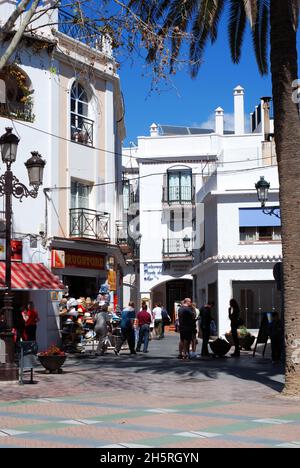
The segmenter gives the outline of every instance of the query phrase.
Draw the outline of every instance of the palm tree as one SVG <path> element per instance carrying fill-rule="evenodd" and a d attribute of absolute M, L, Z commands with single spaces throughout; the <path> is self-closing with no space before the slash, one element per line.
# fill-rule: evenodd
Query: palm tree
<path fill-rule="evenodd" d="M 284 275 L 285 313 L 286 371 L 285 394 L 300 395 L 300 220 L 300 132 L 298 103 L 293 98 L 293 83 L 298 77 L 296 36 L 298 27 L 300 0 L 227 0 L 153 0 L 129 0 L 128 7 L 141 16 L 146 23 L 154 25 L 161 23 L 161 27 L 157 28 L 157 40 L 152 42 L 148 50 L 147 61 L 152 62 L 158 60 L 162 49 L 161 44 L 171 40 L 170 64 L 172 69 L 181 51 L 184 35 L 190 34 L 190 57 L 191 75 L 195 78 L 201 64 L 204 51 L 209 39 L 213 42 L 217 39 L 218 23 L 226 4 L 230 5 L 229 28 L 229 38 L 232 60 L 236 63 L 240 61 L 243 39 L 248 19 L 252 30 L 253 44 L 260 72 L 265 75 L 268 71 L 268 47 L 269 41 L 271 48 L 270 60 L 273 92 L 275 136 L 279 172 L 280 190 L 280 199 L 282 218 L 282 232 Z"/>

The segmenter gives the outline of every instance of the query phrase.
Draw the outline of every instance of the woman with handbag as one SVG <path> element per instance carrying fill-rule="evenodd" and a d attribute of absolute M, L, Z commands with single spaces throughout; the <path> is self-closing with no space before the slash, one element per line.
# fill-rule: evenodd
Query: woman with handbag
<path fill-rule="evenodd" d="M 240 323 L 240 309 L 238 304 L 236 300 L 231 298 L 230 302 L 229 313 L 229 317 L 231 324 L 231 331 L 233 342 L 234 340 L 235 352 L 230 356 L 235 357 L 240 357 L 240 350 L 238 334 L 238 330 Z"/>

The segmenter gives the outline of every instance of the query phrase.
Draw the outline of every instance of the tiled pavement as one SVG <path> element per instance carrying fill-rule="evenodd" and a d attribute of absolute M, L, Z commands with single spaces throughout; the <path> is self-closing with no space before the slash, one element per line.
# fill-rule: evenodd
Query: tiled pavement
<path fill-rule="evenodd" d="M 0 383 L 0 447 L 148 447 L 176 448 L 227 447 L 273 447 L 300 448 L 300 401 L 286 400 L 279 396 L 282 385 L 280 370 L 272 368 L 270 361 L 259 357 L 254 360 L 246 353 L 238 363 L 235 359 L 185 362 L 176 361 L 176 337 L 170 336 L 163 342 L 151 342 L 152 352 L 146 356 L 129 357 L 125 352 L 119 359 L 111 354 L 99 359 L 69 359 L 65 366 L 66 372 L 61 375 L 45 375 L 40 369 L 35 373 L 36 385 L 24 385 Z"/>

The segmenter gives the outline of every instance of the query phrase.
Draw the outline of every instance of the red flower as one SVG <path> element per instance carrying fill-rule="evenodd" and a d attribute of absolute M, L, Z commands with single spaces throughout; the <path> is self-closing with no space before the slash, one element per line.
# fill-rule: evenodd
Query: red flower
<path fill-rule="evenodd" d="M 57 346 L 53 345 L 51 345 L 46 351 L 42 352 L 39 353 L 40 356 L 65 356 L 65 352 L 61 351 Z"/>

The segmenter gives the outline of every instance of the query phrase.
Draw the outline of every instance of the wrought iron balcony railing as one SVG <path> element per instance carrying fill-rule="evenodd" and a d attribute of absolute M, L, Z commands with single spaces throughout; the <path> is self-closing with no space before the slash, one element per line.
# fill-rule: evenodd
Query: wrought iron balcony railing
<path fill-rule="evenodd" d="M 103 48 L 103 36 L 99 30 L 96 25 L 89 24 L 85 19 L 80 16 L 73 15 L 59 8 L 59 23 L 58 28 L 61 33 L 65 34 L 70 37 L 91 47 L 101 51 Z"/>
<path fill-rule="evenodd" d="M 168 187 L 163 187 L 163 200 L 162 198 L 163 203 L 172 204 L 194 204 L 195 202 L 195 188 L 189 185 L 190 186 Z"/>
<path fill-rule="evenodd" d="M 87 118 L 80 115 L 75 114 L 71 113 L 71 140 L 78 143 L 89 146 L 93 146 L 93 121 Z"/>
<path fill-rule="evenodd" d="M 174 257 L 179 258 L 177 257 L 184 258 L 190 257 L 193 255 L 191 254 L 192 248 L 192 242 L 191 242 L 188 250 L 186 249 L 184 245 L 183 238 L 175 238 L 171 239 L 169 238 L 163 240 L 163 257 Z"/>
<path fill-rule="evenodd" d="M 103 212 L 97 212 L 97 211 L 84 208 L 75 208 L 70 210 L 70 237 L 83 238 L 89 238 L 108 241 L 110 240 L 110 214 Z"/>

